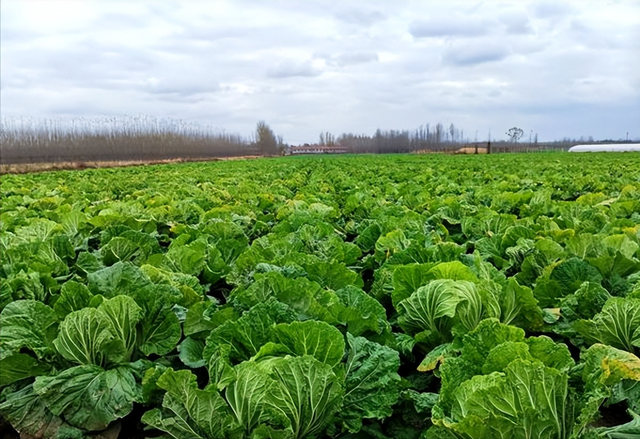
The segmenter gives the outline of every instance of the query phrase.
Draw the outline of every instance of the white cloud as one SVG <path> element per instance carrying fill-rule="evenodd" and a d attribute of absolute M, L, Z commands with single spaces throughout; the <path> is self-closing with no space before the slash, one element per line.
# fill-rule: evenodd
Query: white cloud
<path fill-rule="evenodd" d="M 266 2 L 256 1 L 135 1 L 4 0 L 1 5 L 1 79 L 3 113 L 39 117 L 139 114 L 193 120 L 243 134 L 251 133 L 257 120 L 265 120 L 290 143 L 314 141 L 320 131 L 370 133 L 377 129 L 411 129 L 425 123 L 454 123 L 469 133 L 501 133 L 514 124 L 539 133 L 541 139 L 586 135 L 618 138 L 623 131 L 640 137 L 640 1 L 634 0 L 611 2 L 558 1 L 500 2 L 347 1 Z"/>

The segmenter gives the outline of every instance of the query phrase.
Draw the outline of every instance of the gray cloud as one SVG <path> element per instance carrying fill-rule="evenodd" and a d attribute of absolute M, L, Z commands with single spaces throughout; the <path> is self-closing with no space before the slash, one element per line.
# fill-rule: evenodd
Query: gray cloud
<path fill-rule="evenodd" d="M 144 13 L 137 16 L 133 16 L 122 12 L 123 11 L 111 12 L 106 13 L 96 19 L 92 25 L 97 29 L 118 29 L 123 30 L 139 28 L 147 26 L 148 22 L 149 11 L 148 10 Z"/>
<path fill-rule="evenodd" d="M 0 65 L 3 114 L 43 117 L 65 117 L 136 114 L 191 120 L 247 135 L 253 131 L 256 120 L 265 120 L 290 143 L 314 141 L 320 131 L 370 133 L 377 129 L 410 129 L 426 123 L 454 123 L 469 133 L 503 132 L 514 124 L 539 133 L 541 139 L 585 135 L 619 138 L 618 131 L 640 131 L 640 5 L 634 0 L 613 3 L 570 0 L 497 3 L 461 0 L 454 2 L 348 2 L 313 0 L 306 2 L 137 2 L 126 5 L 116 2 L 51 0 L 44 2 L 6 0 L 1 14 L 2 61 Z"/>
<path fill-rule="evenodd" d="M 381 11 L 376 9 L 368 10 L 360 4 L 357 8 L 351 7 L 335 14 L 336 18 L 346 22 L 366 26 L 370 26 L 386 19 L 386 15 Z"/>
<path fill-rule="evenodd" d="M 164 78 L 157 79 L 153 78 L 147 80 L 146 92 L 161 95 L 172 95 L 174 99 L 203 95 L 217 92 L 221 90 L 220 86 L 214 79 L 200 78 L 195 78 L 187 76 L 180 76 L 182 77 Z"/>
<path fill-rule="evenodd" d="M 267 75 L 272 78 L 284 78 L 300 76 L 301 77 L 313 77 L 318 76 L 323 73 L 318 69 L 314 67 L 310 61 L 304 61 L 300 62 L 294 61 L 282 61 L 268 68 Z"/>
<path fill-rule="evenodd" d="M 534 3 L 532 7 L 533 15 L 537 18 L 549 18 L 560 17 L 565 16 L 571 13 L 572 8 L 569 4 L 565 2 L 561 2 L 544 0 Z"/>
<path fill-rule="evenodd" d="M 485 35 L 491 31 L 492 24 L 486 21 L 465 17 L 439 17 L 436 19 L 432 19 L 424 21 L 417 21 L 412 23 L 409 28 L 411 35 L 416 38 L 441 37 L 451 36 L 470 37 Z"/>
<path fill-rule="evenodd" d="M 529 18 L 524 11 L 511 11 L 506 13 L 501 14 L 498 18 L 500 22 L 506 29 L 507 33 L 512 34 L 529 34 L 533 33 L 533 29 L 531 22 Z"/>
<path fill-rule="evenodd" d="M 354 53 L 345 53 L 341 54 L 336 57 L 339 66 L 345 66 L 355 64 L 367 63 L 378 60 L 378 56 L 376 53 L 368 52 L 358 52 Z"/>
<path fill-rule="evenodd" d="M 464 66 L 499 61 L 507 57 L 509 51 L 502 44 L 491 43 L 471 43 L 457 44 L 453 45 L 446 50 L 444 54 L 444 60 L 455 65 Z"/>
<path fill-rule="evenodd" d="M 336 67 L 346 67 L 352 65 L 369 63 L 378 61 L 379 57 L 377 53 L 373 52 L 361 52 L 356 51 L 352 52 L 346 52 L 338 53 L 333 55 L 320 53 L 314 55 L 314 58 L 324 60 L 328 65 Z"/>

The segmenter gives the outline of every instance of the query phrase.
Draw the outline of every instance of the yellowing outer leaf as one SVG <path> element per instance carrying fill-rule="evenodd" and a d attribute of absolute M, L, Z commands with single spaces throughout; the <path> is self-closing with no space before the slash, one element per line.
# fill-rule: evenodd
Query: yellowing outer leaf
<path fill-rule="evenodd" d="M 451 343 L 447 343 L 439 346 L 428 353 L 418 367 L 417 370 L 421 372 L 426 372 L 434 370 L 446 359 L 448 354 L 454 350 Z"/>
<path fill-rule="evenodd" d="M 612 385 L 617 383 L 624 379 L 640 381 L 640 358 L 631 353 L 601 344 L 596 344 L 589 348 L 585 356 L 585 369 L 583 373 L 586 382 L 591 384 L 595 381 L 607 385 Z"/>

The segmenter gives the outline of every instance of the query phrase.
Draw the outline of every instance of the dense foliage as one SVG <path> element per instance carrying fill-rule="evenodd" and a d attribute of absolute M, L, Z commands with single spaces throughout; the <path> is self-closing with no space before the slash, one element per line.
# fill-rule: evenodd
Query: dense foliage
<path fill-rule="evenodd" d="M 106 428 L 147 429 L 147 435 L 177 438 L 310 438 L 487 439 L 494 438 L 605 439 L 640 436 L 640 155 L 578 155 L 550 154 L 506 156 L 450 156 L 304 157 L 3 176 L 0 222 L 0 414 L 26 438 L 86 438 Z"/>

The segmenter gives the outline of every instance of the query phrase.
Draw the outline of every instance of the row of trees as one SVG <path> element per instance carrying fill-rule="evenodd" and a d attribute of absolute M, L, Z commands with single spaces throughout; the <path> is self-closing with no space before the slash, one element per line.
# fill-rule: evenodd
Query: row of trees
<path fill-rule="evenodd" d="M 277 148 L 282 143 L 264 123 L 258 125 L 257 141 L 246 139 L 239 135 L 227 133 L 212 127 L 178 120 L 147 117 L 120 117 L 116 118 L 56 120 L 37 120 L 26 118 L 3 118 L 0 122 L 0 163 L 5 164 L 93 161 L 149 161 L 169 159 L 192 159 L 269 154 L 277 154 Z"/>
<path fill-rule="evenodd" d="M 202 159 L 218 157 L 257 155 L 282 155 L 286 148 L 282 136 L 276 135 L 264 121 L 258 122 L 255 134 L 248 139 L 236 134 L 229 134 L 212 127 L 178 120 L 137 117 L 128 117 L 91 119 L 79 118 L 67 120 L 39 120 L 27 118 L 3 118 L 0 122 L 0 164 L 73 162 L 84 161 L 149 161 L 169 159 Z"/>
<path fill-rule="evenodd" d="M 189 159 L 235 156 L 258 155 L 272 156 L 284 154 L 288 147 L 281 136 L 275 134 L 265 121 L 259 121 L 253 136 L 248 139 L 207 126 L 176 120 L 147 117 L 123 117 L 119 118 L 56 120 L 37 120 L 22 118 L 15 119 L 3 118 L 0 122 L 0 164 L 79 161 L 147 161 L 178 158 Z M 448 126 L 439 123 L 434 125 L 426 124 L 414 130 L 378 130 L 372 135 L 346 133 L 336 136 L 329 132 L 322 132 L 319 137 L 319 145 L 325 147 L 339 147 L 341 151 L 356 153 L 456 152 L 500 152 L 535 151 L 553 149 L 567 149 L 579 141 L 570 139 L 541 144 L 531 130 L 528 140 L 522 128 L 514 127 L 505 132 L 507 140 L 492 140 L 490 133 L 487 139 L 478 141 L 477 131 L 473 140 L 466 137 L 464 132 L 452 123 Z M 579 143 L 587 143 L 582 137 Z"/>
<path fill-rule="evenodd" d="M 373 136 L 348 133 L 343 134 L 337 137 L 328 132 L 321 133 L 319 137 L 319 145 L 326 146 L 341 146 L 350 148 L 355 151 L 362 150 L 362 152 L 403 152 L 424 149 L 446 149 L 469 141 L 464 139 L 464 131 L 456 127 L 453 123 L 447 128 L 440 122 L 434 126 L 424 125 L 415 130 L 395 130 L 383 131 L 378 129 Z"/>
<path fill-rule="evenodd" d="M 464 131 L 456 127 L 453 123 L 446 127 L 441 123 L 432 126 L 429 124 L 423 125 L 414 130 L 391 130 L 385 131 L 378 129 L 373 136 L 358 134 L 346 133 L 336 137 L 327 132 L 320 134 L 319 144 L 323 146 L 340 146 L 346 148 L 351 152 L 358 153 L 394 153 L 428 151 L 453 151 L 471 143 L 478 143 L 486 144 L 487 142 L 478 142 L 476 138 L 473 142 L 464 136 Z"/>
<path fill-rule="evenodd" d="M 468 153 L 479 152 L 501 153 L 508 152 L 532 152 L 554 150 L 566 150 L 577 143 L 597 143 L 592 137 L 576 139 L 565 138 L 550 142 L 539 142 L 537 133 L 530 131 L 528 137 L 522 128 L 513 127 L 506 131 L 503 138 L 493 138 L 490 132 L 485 139 L 478 139 L 477 131 L 472 139 L 466 136 L 463 130 L 458 128 L 452 123 L 447 127 L 441 123 L 435 125 L 425 124 L 414 130 L 392 130 L 384 131 L 379 129 L 372 135 L 345 133 L 336 137 L 328 132 L 320 133 L 319 144 L 323 146 L 338 146 L 346 149 L 352 153 L 396 153 L 419 152 L 464 152 Z"/>

